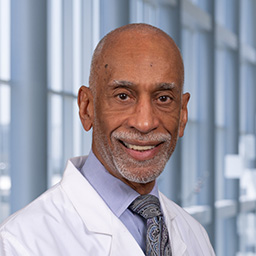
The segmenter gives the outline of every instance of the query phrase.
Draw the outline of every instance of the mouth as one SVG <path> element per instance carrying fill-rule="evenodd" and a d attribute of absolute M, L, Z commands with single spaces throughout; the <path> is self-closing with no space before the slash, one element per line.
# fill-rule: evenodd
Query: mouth
<path fill-rule="evenodd" d="M 170 143 L 170 139 L 171 139 L 169 134 L 164 134 L 160 133 L 147 135 L 142 135 L 138 133 L 116 132 L 112 134 L 114 140 L 122 147 L 117 147 L 118 152 L 117 153 L 129 162 L 134 161 L 139 161 L 136 163 L 147 163 L 144 161 L 152 161 L 158 157 L 162 152 L 164 153 Z"/>
<path fill-rule="evenodd" d="M 137 151 L 142 152 L 152 150 L 158 146 L 162 143 L 164 142 L 159 143 L 155 145 L 137 145 L 128 143 L 120 140 L 120 141 L 126 148 Z"/>

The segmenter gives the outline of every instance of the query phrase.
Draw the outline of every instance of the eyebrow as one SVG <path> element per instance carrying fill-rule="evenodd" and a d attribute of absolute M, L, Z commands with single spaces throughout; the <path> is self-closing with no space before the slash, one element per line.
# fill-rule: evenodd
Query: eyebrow
<path fill-rule="evenodd" d="M 115 80 L 110 83 L 110 86 L 114 88 L 119 87 L 127 88 L 132 88 L 137 87 L 135 86 L 137 85 L 132 82 L 124 80 Z M 170 83 L 164 82 L 160 83 L 157 83 L 156 85 L 156 89 L 161 90 L 178 90 L 176 83 L 172 82 Z"/>
<path fill-rule="evenodd" d="M 110 85 L 110 86 L 115 87 L 134 87 L 137 86 L 133 83 L 129 81 L 121 80 L 114 80 Z"/>
<path fill-rule="evenodd" d="M 166 82 L 158 84 L 159 89 L 166 90 L 172 90 L 177 88 L 176 84 L 174 82 L 170 83 L 167 83 Z"/>

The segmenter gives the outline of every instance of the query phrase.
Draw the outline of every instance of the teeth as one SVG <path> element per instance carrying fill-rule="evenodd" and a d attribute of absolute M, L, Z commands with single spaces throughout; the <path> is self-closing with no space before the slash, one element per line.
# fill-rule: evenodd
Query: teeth
<path fill-rule="evenodd" d="M 124 144 L 127 148 L 139 151 L 144 151 L 149 150 L 154 148 L 156 146 L 144 146 L 134 145 L 123 142 Z"/>

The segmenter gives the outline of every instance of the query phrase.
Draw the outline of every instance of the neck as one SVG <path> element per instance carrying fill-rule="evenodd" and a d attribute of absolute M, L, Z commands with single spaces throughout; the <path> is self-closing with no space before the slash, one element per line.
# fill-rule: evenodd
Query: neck
<path fill-rule="evenodd" d="M 149 194 L 152 190 L 155 184 L 155 180 L 152 181 L 148 183 L 140 183 L 132 182 L 123 178 L 121 180 L 137 192 L 141 195 Z"/>

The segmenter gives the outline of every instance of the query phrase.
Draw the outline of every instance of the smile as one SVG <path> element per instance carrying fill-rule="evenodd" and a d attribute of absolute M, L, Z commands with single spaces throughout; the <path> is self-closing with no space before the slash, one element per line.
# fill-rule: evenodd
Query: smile
<path fill-rule="evenodd" d="M 143 143 L 142 141 L 140 142 L 132 142 L 132 141 L 129 143 L 119 139 L 118 141 L 122 144 L 128 157 L 132 157 L 134 159 L 138 161 L 143 161 L 147 160 L 152 159 L 157 155 L 161 148 L 161 145 L 165 142 L 163 141 L 148 141 Z"/>
<path fill-rule="evenodd" d="M 157 146 L 162 143 L 160 143 L 156 145 L 136 145 L 132 144 L 122 141 L 120 141 L 126 148 L 131 149 L 137 151 L 142 151 L 140 152 L 152 150 L 153 149 L 157 147 Z"/>
<path fill-rule="evenodd" d="M 132 149 L 138 151 L 145 151 L 153 149 L 155 146 L 144 146 L 134 145 L 124 142 L 123 143 L 127 148 Z"/>

